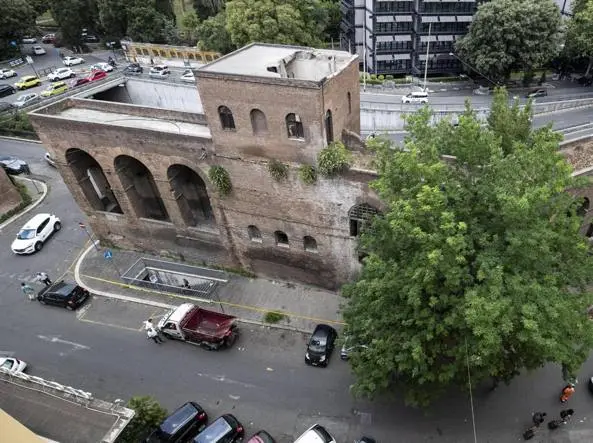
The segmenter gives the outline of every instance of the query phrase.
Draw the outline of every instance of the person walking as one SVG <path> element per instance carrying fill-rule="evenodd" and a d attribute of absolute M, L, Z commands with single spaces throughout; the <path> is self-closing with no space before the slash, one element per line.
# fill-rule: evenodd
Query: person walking
<path fill-rule="evenodd" d="M 36 274 L 37 280 L 43 283 L 47 286 L 50 286 L 52 283 L 48 275 L 44 272 L 39 272 Z"/>
<path fill-rule="evenodd" d="M 570 383 L 564 388 L 563 387 L 562 393 L 560 397 L 560 401 L 561 403 L 565 403 L 572 395 L 575 391 L 574 384 Z"/>
<path fill-rule="evenodd" d="M 28 296 L 29 300 L 32 301 L 36 299 L 35 291 L 32 287 L 23 282 L 21 284 L 21 289 L 24 294 Z"/>
<path fill-rule="evenodd" d="M 164 341 L 160 336 L 157 329 L 154 325 L 152 321 L 152 318 L 150 318 L 144 322 L 144 327 L 146 331 L 148 338 L 153 340 L 155 343 L 160 344 L 164 342 Z"/>

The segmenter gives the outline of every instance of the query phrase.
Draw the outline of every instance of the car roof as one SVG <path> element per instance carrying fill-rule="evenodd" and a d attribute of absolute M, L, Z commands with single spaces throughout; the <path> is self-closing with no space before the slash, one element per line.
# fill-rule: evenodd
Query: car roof
<path fill-rule="evenodd" d="M 46 219 L 47 218 L 51 216 L 51 214 L 47 213 L 41 213 L 34 216 L 24 225 L 22 229 L 36 229 L 40 223 Z"/>
<path fill-rule="evenodd" d="M 173 434 L 190 420 L 194 417 L 201 412 L 192 402 L 188 402 L 180 407 L 176 410 L 163 421 L 159 427 L 160 431 L 166 434 L 172 435 Z"/>
<path fill-rule="evenodd" d="M 27 76 L 22 77 L 22 80 L 25 81 L 31 79 L 35 79 L 38 77 L 31 75 Z"/>
<path fill-rule="evenodd" d="M 64 281 L 60 281 L 52 286 L 52 293 L 55 294 L 59 295 L 63 297 L 66 297 L 73 292 L 73 291 L 76 287 L 76 285 L 71 283 L 65 283 Z"/>
<path fill-rule="evenodd" d="M 248 443 L 268 443 L 275 442 L 273 438 L 269 433 L 264 430 L 260 430 L 251 437 L 247 442 Z"/>
<path fill-rule="evenodd" d="M 313 335 L 324 335 L 324 336 L 328 335 L 333 328 L 331 326 L 324 324 L 318 324 L 315 328 Z"/>
<path fill-rule="evenodd" d="M 205 442 L 219 441 L 223 437 L 227 435 L 236 426 L 238 422 L 235 417 L 230 414 L 225 414 L 214 421 L 206 428 L 199 434 L 195 437 L 194 442 L 203 443 L 201 442 L 207 443 Z"/>
<path fill-rule="evenodd" d="M 333 442 L 334 440 L 325 428 L 317 424 L 315 424 L 304 433 L 297 439 L 295 443 L 322 443 Z"/>

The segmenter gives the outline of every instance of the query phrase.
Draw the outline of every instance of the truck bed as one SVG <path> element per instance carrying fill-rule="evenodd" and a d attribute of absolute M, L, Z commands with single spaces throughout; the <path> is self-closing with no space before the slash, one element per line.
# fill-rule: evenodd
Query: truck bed
<path fill-rule="evenodd" d="M 198 334 L 215 338 L 222 338 L 226 334 L 230 327 L 234 324 L 236 317 L 229 315 L 203 309 L 196 306 L 190 311 L 180 323 L 180 325 L 183 331 L 191 335 Z"/>

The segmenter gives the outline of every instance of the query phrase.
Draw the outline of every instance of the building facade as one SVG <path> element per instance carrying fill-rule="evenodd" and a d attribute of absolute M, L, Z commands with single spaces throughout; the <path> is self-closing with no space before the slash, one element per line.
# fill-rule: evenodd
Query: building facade
<path fill-rule="evenodd" d="M 319 178 L 311 185 L 298 178 L 300 166 L 315 166 L 319 152 L 330 143 L 341 139 L 360 141 L 358 58 L 346 52 L 283 46 L 253 44 L 221 58 L 195 71 L 198 87 L 130 78 L 115 79 L 81 96 L 65 99 L 29 114 L 45 146 L 57 159 L 58 167 L 73 196 L 89 218 L 94 233 L 106 243 L 197 260 L 213 256 L 218 263 L 242 267 L 261 275 L 335 288 L 352 277 L 360 267 L 356 239 L 364 222 L 379 210 L 379 201 L 368 185 L 374 173 L 354 168 L 336 179 Z M 211 178 L 214 170 L 227 172 L 233 191 L 223 196 Z M 271 173 L 271 164 L 285 164 L 286 174 L 278 180 Z"/>
<path fill-rule="evenodd" d="M 484 0 L 342 0 L 341 45 L 342 49 L 357 53 L 369 73 L 396 75 L 408 74 L 419 75 L 424 73 L 427 56 L 427 46 L 430 42 L 427 74 L 462 73 L 462 63 L 453 54 L 455 41 L 466 34 L 478 5 Z"/>

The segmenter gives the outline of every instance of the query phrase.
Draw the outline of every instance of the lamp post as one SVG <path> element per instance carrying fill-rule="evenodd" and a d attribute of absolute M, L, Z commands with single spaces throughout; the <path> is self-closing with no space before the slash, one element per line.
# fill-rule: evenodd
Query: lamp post
<path fill-rule="evenodd" d="M 460 61 L 463 64 L 467 66 L 474 71 L 487 80 L 495 86 L 497 87 L 500 85 L 496 82 L 495 82 L 475 68 L 468 63 L 463 60 L 455 54 L 453 52 L 449 52 L 449 55 L 454 57 Z"/>
<path fill-rule="evenodd" d="M 427 74 L 428 66 L 429 52 L 430 46 L 431 28 L 432 22 L 430 22 L 429 25 L 428 35 L 427 46 L 426 56 L 424 74 L 424 92 L 426 92 L 427 88 Z"/>

